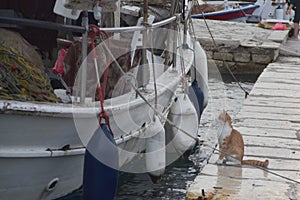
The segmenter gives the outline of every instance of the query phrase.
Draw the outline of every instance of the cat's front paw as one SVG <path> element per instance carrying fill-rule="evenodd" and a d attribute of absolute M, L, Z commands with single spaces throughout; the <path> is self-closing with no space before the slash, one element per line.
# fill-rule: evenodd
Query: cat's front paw
<path fill-rule="evenodd" d="M 217 165 L 221 165 L 224 164 L 224 160 L 218 159 L 216 162 Z"/>

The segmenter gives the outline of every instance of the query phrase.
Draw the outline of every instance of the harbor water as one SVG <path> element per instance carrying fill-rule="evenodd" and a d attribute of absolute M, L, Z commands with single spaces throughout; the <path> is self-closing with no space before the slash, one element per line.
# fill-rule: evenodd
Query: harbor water
<path fill-rule="evenodd" d="M 146 174 L 134 174 L 124 173 L 120 175 L 119 185 L 116 200 L 132 200 L 130 199 L 139 200 L 184 200 L 187 187 L 191 184 L 201 169 L 202 161 L 206 159 L 205 157 L 199 157 L 199 149 L 195 149 L 192 155 L 188 157 L 183 157 L 179 159 L 166 168 L 166 171 L 162 178 L 161 182 L 157 184 L 152 184 L 150 177 Z M 204 140 L 210 140 L 211 146 L 216 142 L 213 138 L 206 134 L 213 124 L 216 115 L 219 110 L 226 110 L 232 116 L 233 120 L 240 109 L 245 98 L 245 93 L 236 82 L 223 82 L 215 80 L 210 80 L 209 85 L 211 98 L 208 106 L 202 115 L 199 131 L 200 138 Z M 254 84 L 253 82 L 244 82 L 240 84 L 245 90 L 249 92 Z M 201 152 L 201 145 L 200 150 Z"/>
<path fill-rule="evenodd" d="M 116 200 L 183 200 L 185 197 L 186 190 L 195 178 L 203 166 L 203 162 L 207 157 L 200 156 L 199 147 L 196 147 L 193 153 L 188 157 L 184 157 L 180 158 L 175 162 L 168 166 L 167 165 L 166 171 L 159 184 L 153 184 L 148 174 L 138 174 L 121 172 L 119 182 L 117 193 Z M 225 82 L 215 79 L 210 79 L 209 83 L 210 97 L 208 105 L 202 116 L 199 131 L 200 138 L 204 141 L 208 141 L 212 146 L 216 142 L 213 135 L 207 135 L 208 130 L 211 129 L 215 118 L 219 111 L 226 110 L 231 115 L 234 121 L 236 115 L 239 111 L 245 98 L 245 93 L 236 82 L 233 82 L 227 77 Z M 255 80 L 243 78 L 241 85 L 246 91 L 250 92 Z M 62 198 L 59 200 L 82 200 L 81 191 L 79 191 L 66 198 Z M 200 153 L 202 148 L 200 147 Z"/>

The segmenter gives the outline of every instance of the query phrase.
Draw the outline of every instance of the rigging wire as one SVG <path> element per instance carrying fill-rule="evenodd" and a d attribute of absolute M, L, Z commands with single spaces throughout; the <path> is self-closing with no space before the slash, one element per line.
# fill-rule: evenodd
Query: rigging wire
<path fill-rule="evenodd" d="M 197 76 L 196 61 L 195 46 L 196 40 L 196 36 L 194 26 L 190 15 L 189 21 L 189 25 L 192 31 L 193 39 L 193 49 L 192 49 L 194 53 L 194 74 L 195 80 Z"/>
<path fill-rule="evenodd" d="M 181 68 L 181 72 L 182 80 L 181 78 L 182 85 L 182 89 L 185 94 L 187 93 L 187 81 L 185 75 L 185 67 L 183 55 L 183 45 L 182 45 L 179 47 L 180 59 Z M 178 35 L 177 33 L 178 40 L 180 45 L 181 44 L 183 44 L 181 39 L 181 35 Z M 180 33 L 180 28 L 178 25 L 178 30 Z"/>
<path fill-rule="evenodd" d="M 179 127 L 173 122 L 166 117 L 161 113 L 154 107 L 153 107 L 138 89 L 132 82 L 129 82 L 131 87 L 134 89 L 134 90 L 149 107 L 171 126 L 175 128 L 185 134 L 189 137 L 193 139 L 199 144 L 201 143 L 200 138 L 194 136 Z M 300 184 L 300 182 L 298 181 L 282 175 L 272 171 L 268 169 L 257 166 L 252 166 L 257 168 L 284 179 L 288 180 L 295 183 Z M 105 49 L 108 53 L 120 71 L 123 75 L 127 75 L 126 74 L 120 65 L 115 58 L 110 50 L 107 46 L 106 43 L 103 43 L 103 45 Z M 203 146 L 210 148 L 219 152 L 222 152 L 222 150 L 217 149 L 217 143 L 214 148 L 213 146 L 203 144 Z M 234 159 L 236 159 L 236 158 L 225 152 L 223 152 L 225 155 L 230 157 Z"/>
<path fill-rule="evenodd" d="M 251 165 L 254 167 L 260 169 L 276 176 L 298 184 L 300 184 L 300 181 L 295 180 L 291 178 L 287 177 L 275 172 L 263 167 L 259 166 Z M 240 84 L 238 80 L 234 75 L 230 69 L 227 62 L 225 61 L 224 56 L 222 58 L 225 65 L 227 69 L 231 75 L 238 84 L 241 89 L 245 92 L 245 97 L 246 99 L 249 94 Z M 218 153 L 223 153 L 227 156 L 231 157 L 233 159 L 238 160 L 237 158 L 232 156 L 229 154 L 218 149 L 217 148 L 218 145 L 216 143 L 215 147 L 205 144 L 202 145 L 216 151 L 220 152 Z M 208 25 L 203 13 L 202 11 L 203 18 L 210 35 L 213 41 L 214 46 L 218 49 L 218 47 L 214 38 Z M 194 27 L 192 22 L 191 24 L 193 33 L 195 34 Z M 195 40 L 196 38 L 194 34 L 194 36 Z"/>
<path fill-rule="evenodd" d="M 260 169 L 276 176 L 280 177 L 280 178 L 288 180 L 295 183 L 300 184 L 300 181 L 295 180 L 291 178 L 285 176 L 275 172 L 263 167 L 254 165 L 250 165 L 253 167 Z M 215 147 L 211 147 L 213 146 L 203 144 L 203 146 L 204 146 L 217 151 L 220 153 L 224 153 L 227 156 L 232 157 L 230 158 L 237 160 L 238 162 L 238 159 L 232 156 L 231 155 L 224 152 L 223 151 L 216 148 L 217 146 L 216 144 Z"/>
<path fill-rule="evenodd" d="M 154 107 L 153 107 L 138 89 L 132 82 L 129 82 L 130 86 L 131 86 L 138 96 L 140 96 L 143 101 L 156 113 L 171 126 L 182 132 L 191 138 L 195 140 L 198 144 L 200 143 L 200 139 L 197 137 L 195 137 L 186 131 L 177 126 L 176 125 L 175 123 L 168 119 Z M 113 55 L 109 48 L 107 47 L 106 43 L 102 43 L 103 45 L 103 46 L 110 56 L 122 74 L 122 75 L 126 75 L 126 74 L 120 65 L 117 61 L 115 57 Z"/>
<path fill-rule="evenodd" d="M 208 29 L 208 31 L 212 39 L 214 45 L 216 49 L 220 52 L 222 56 L 222 60 L 225 65 L 226 68 L 234 80 L 238 83 L 239 87 L 243 90 L 245 94 L 245 97 L 246 99 L 249 94 L 249 93 L 240 83 L 240 82 L 233 73 L 228 65 L 228 64 L 225 59 L 223 54 L 222 53 L 219 49 L 214 38 L 212 33 L 207 23 L 207 21 L 204 16 L 204 12 L 202 11 L 203 18 L 207 29 Z"/>
<path fill-rule="evenodd" d="M 300 184 L 300 181 L 295 180 L 291 178 L 287 177 L 272 171 L 269 169 L 259 166 L 255 165 L 251 165 L 251 166 L 262 170 L 279 177 L 283 179 L 285 179 L 295 183 Z M 216 145 L 214 147 L 210 145 L 206 144 L 201 144 L 205 147 L 207 147 L 213 150 L 212 154 L 215 150 L 216 151 L 220 153 L 225 153 L 223 154 L 237 161 L 239 161 L 238 159 L 230 154 L 227 153 L 219 149 L 217 149 L 218 144 L 214 144 Z M 226 122 L 224 122 L 221 128 L 223 129 L 226 124 Z M 221 135 L 217 137 L 218 141 Z M 209 159 L 210 158 L 206 159 L 209 160 Z"/>
<path fill-rule="evenodd" d="M 177 126 L 177 125 L 166 117 L 161 113 L 154 107 L 148 101 L 138 89 L 132 82 L 129 82 L 130 86 L 133 88 L 137 95 L 139 95 L 144 102 L 156 113 L 171 126 L 182 132 L 188 136 L 189 137 L 193 139 L 199 144 L 201 143 L 200 138 L 197 137 L 192 135 L 186 131 Z M 300 182 L 296 180 L 290 178 L 277 173 L 265 168 L 258 166 L 252 166 L 257 168 L 284 179 L 288 180 L 295 183 L 300 184 Z M 105 42 L 103 43 L 102 43 L 105 49 L 112 59 L 120 71 L 123 75 L 127 75 L 126 74 L 116 59 L 113 55 L 111 51 L 107 46 Z M 222 150 L 217 149 L 217 144 L 213 147 L 209 145 L 204 144 L 202 145 L 212 149 L 225 154 L 225 155 L 237 160 L 236 158 L 225 152 L 222 152 Z M 246 94 L 247 96 L 248 94 L 248 93 L 244 88 L 240 86 Z M 217 47 L 213 37 L 212 38 L 214 43 L 216 47 Z M 211 35 L 212 37 L 212 35 L 208 26 L 207 27 Z M 232 74 L 235 79 L 237 80 L 233 74 Z M 183 53 L 182 51 L 181 49 L 181 53 Z M 232 73 L 230 70 L 230 69 L 228 70 Z"/>
<path fill-rule="evenodd" d="M 153 47 L 154 49 L 153 34 L 153 29 L 150 30 L 151 46 L 151 54 L 152 66 L 154 87 L 155 97 L 155 109 L 157 109 L 157 102 L 158 104 L 157 100 L 158 96 L 157 98 L 157 89 L 155 69 L 154 58 L 154 51 Z"/>
<path fill-rule="evenodd" d="M 183 76 L 185 72 L 184 65 L 183 54 L 183 50 L 182 52 L 183 45 L 181 45 L 175 48 L 176 50 L 179 49 L 180 57 L 180 64 L 181 64 L 180 68 L 182 76 Z M 177 38 L 174 39 L 176 40 L 180 43 L 178 44 L 182 44 L 182 42 L 181 35 L 176 34 Z M 181 29 L 179 25 L 177 25 L 177 29 L 173 30 L 176 32 L 181 32 Z M 175 56 L 176 58 L 176 54 L 175 52 Z"/>

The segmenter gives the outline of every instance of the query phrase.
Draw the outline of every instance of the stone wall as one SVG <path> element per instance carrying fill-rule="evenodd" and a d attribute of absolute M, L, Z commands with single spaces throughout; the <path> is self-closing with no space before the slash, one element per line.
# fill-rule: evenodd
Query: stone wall
<path fill-rule="evenodd" d="M 200 43 L 205 50 L 210 64 L 214 64 L 217 66 L 221 73 L 228 73 L 227 67 L 229 67 L 231 71 L 237 74 L 240 73 L 261 73 L 266 66 L 270 63 L 276 60 L 279 54 L 279 44 L 270 43 L 264 42 L 266 43 L 259 46 L 250 44 L 246 45 L 243 45 L 237 41 L 231 40 L 233 41 L 216 41 L 217 47 L 210 41 L 212 40 L 199 39 Z"/>
<path fill-rule="evenodd" d="M 198 40 L 207 53 L 210 63 L 216 63 L 221 73 L 228 73 L 227 66 L 236 74 L 257 73 L 261 73 L 268 64 L 276 60 L 279 54 L 280 45 L 286 42 L 288 30 L 284 31 L 274 31 L 270 29 L 264 29 L 259 27 L 255 24 L 224 21 L 212 20 L 199 20 L 195 19 L 193 21 L 196 39 Z"/>

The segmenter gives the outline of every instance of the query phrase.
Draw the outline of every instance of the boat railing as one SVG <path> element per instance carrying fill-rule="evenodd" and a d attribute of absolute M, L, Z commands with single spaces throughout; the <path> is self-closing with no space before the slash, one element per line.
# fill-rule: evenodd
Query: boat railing
<path fill-rule="evenodd" d="M 0 24 L 13 24 L 17 25 L 34 27 L 48 29 L 53 30 L 70 31 L 80 33 L 88 32 L 87 28 L 83 26 L 69 25 L 58 23 L 47 21 L 37 20 L 22 18 L 12 17 L 0 16 Z M 130 26 L 126 27 L 104 27 L 100 29 L 104 31 L 110 33 L 133 32 L 138 31 L 144 31 L 150 28 L 153 29 L 157 28 L 162 27 L 175 21 L 179 18 L 179 15 L 175 15 L 168 18 L 164 20 L 154 23 L 150 25 Z M 192 2 L 189 2 L 189 3 L 185 9 L 184 19 L 182 19 L 185 24 L 189 19 L 189 15 L 190 16 L 193 4 L 193 0 Z"/>
<path fill-rule="evenodd" d="M 87 23 L 83 23 L 82 26 L 69 25 L 52 22 L 46 21 L 36 20 L 23 18 L 19 18 L 0 16 L 0 24 L 12 24 L 24 26 L 34 27 L 47 29 L 51 30 L 55 30 L 75 32 L 82 34 L 82 58 L 83 58 L 81 78 L 81 88 L 86 88 L 86 82 L 87 76 L 86 78 L 87 66 L 86 60 L 87 52 L 87 34 L 89 30 L 87 22 L 87 17 L 83 17 L 82 21 Z M 153 24 L 149 25 L 131 26 L 125 27 L 121 27 L 101 28 L 101 30 L 110 33 L 132 32 L 139 31 L 146 31 L 151 28 L 152 29 L 158 28 L 171 23 L 178 19 L 177 15 L 171 17 Z M 79 94 L 81 103 L 85 103 L 86 91 L 81 89 Z"/>
<path fill-rule="evenodd" d="M 14 24 L 23 26 L 27 26 L 41 28 L 53 30 L 70 31 L 79 33 L 83 33 L 88 31 L 85 27 L 81 26 L 71 25 L 62 24 L 53 22 L 37 20 L 22 18 L 10 17 L 0 16 L 0 23 L 5 24 Z M 139 26 L 117 27 L 101 28 L 101 30 L 111 33 L 131 32 L 140 31 L 144 31 L 148 29 L 146 28 L 158 28 L 171 23 L 177 20 L 178 16 L 176 16 L 176 15 L 161 21 L 151 24 L 153 25 L 142 26 L 144 25 Z"/>
<path fill-rule="evenodd" d="M 83 18 L 87 18 L 87 10 L 83 16 L 82 22 L 82 26 L 70 25 L 53 22 L 47 21 L 38 20 L 22 18 L 8 17 L 4 16 L 0 16 L 0 24 L 13 24 L 23 26 L 35 27 L 40 28 L 52 30 L 56 30 L 73 32 L 82 33 L 82 54 L 83 60 L 82 67 L 81 88 L 86 88 L 86 72 L 87 64 L 85 59 L 87 55 L 87 34 L 89 31 L 88 21 Z M 101 27 L 101 30 L 110 33 L 133 32 L 138 31 L 142 31 L 144 32 L 150 29 L 154 29 L 159 28 L 172 23 L 180 21 L 184 24 L 184 30 L 183 47 L 186 43 L 187 24 L 190 17 L 191 7 L 192 9 L 193 2 L 189 2 L 188 5 L 183 7 L 182 13 L 184 13 L 181 18 L 179 14 L 176 14 L 164 20 L 151 24 L 143 24 L 138 26 L 118 27 Z M 85 90 L 81 90 L 80 95 L 81 103 L 83 103 L 86 96 Z"/>

